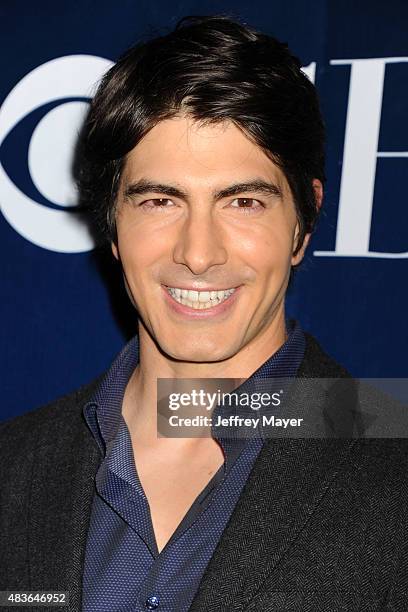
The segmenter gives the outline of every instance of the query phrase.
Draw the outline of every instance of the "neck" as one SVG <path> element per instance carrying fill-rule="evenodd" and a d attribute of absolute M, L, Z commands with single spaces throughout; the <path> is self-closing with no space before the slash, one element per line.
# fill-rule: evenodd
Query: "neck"
<path fill-rule="evenodd" d="M 157 394 L 157 378 L 206 378 L 211 379 L 218 378 L 228 378 L 235 379 L 240 381 L 249 377 L 283 345 L 286 340 L 285 313 L 283 308 L 276 315 L 265 330 L 241 349 L 238 353 L 227 359 L 220 362 L 197 363 L 177 361 L 162 353 L 144 326 L 139 323 L 139 364 L 132 375 L 126 389 L 123 408 L 123 415 L 132 430 L 144 431 L 145 436 L 156 434 Z"/>

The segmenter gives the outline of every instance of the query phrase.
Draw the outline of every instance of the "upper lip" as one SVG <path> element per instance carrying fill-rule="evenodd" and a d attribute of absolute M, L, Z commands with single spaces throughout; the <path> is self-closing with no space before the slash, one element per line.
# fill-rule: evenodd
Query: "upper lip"
<path fill-rule="evenodd" d="M 186 286 L 174 284 L 175 285 L 166 284 L 165 286 L 169 288 L 178 288 L 183 290 L 202 291 L 221 291 L 231 289 L 236 289 L 237 287 L 238 286 L 219 287 L 215 287 L 211 286 L 207 287 L 199 286 Z"/>

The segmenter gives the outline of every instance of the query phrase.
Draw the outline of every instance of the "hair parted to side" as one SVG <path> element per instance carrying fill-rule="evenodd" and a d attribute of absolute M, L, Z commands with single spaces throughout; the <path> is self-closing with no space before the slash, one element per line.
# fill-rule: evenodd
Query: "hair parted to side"
<path fill-rule="evenodd" d="M 225 15 L 183 17 L 170 33 L 136 45 L 124 54 L 102 79 L 93 101 L 83 130 L 79 164 L 79 184 L 82 206 L 90 211 L 104 242 L 117 242 L 115 218 L 118 187 L 126 156 L 159 121 L 184 113 L 203 123 L 230 120 L 267 154 L 284 171 L 293 195 L 300 227 L 300 233 L 295 254 L 301 247 L 306 233 L 312 232 L 318 215 L 312 181 L 315 177 L 324 183 L 324 129 L 315 87 L 301 70 L 301 62 L 292 55 L 287 46 L 270 36 L 256 31 Z"/>

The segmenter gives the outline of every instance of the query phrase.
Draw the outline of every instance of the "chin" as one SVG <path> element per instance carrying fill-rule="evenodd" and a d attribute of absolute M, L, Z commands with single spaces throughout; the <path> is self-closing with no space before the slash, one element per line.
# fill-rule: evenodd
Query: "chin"
<path fill-rule="evenodd" d="M 162 350 L 174 359 L 179 361 L 199 363 L 210 363 L 222 361 L 232 356 L 235 352 L 230 347 L 226 347 L 219 343 L 215 344 L 209 342 L 193 343 L 189 344 L 185 343 L 180 343 L 176 344 L 172 342 L 169 346 L 162 345 Z"/>

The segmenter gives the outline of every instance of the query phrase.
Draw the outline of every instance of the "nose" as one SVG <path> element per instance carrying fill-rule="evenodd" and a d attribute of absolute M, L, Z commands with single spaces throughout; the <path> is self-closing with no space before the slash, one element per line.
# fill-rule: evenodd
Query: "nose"
<path fill-rule="evenodd" d="M 189 216 L 185 220 L 181 228 L 173 254 L 174 261 L 187 266 L 193 274 L 198 275 L 205 273 L 211 266 L 225 264 L 228 258 L 221 231 L 213 217 L 212 210 L 190 211 Z"/>

